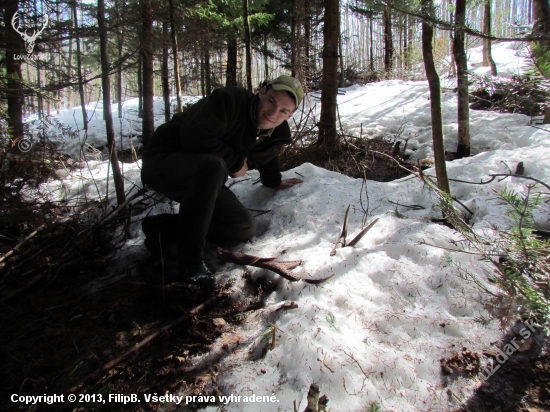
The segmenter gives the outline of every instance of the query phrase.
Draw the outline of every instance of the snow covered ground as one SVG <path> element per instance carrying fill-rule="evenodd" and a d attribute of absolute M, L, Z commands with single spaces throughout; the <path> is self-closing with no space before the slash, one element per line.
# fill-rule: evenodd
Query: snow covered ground
<path fill-rule="evenodd" d="M 304 176 L 304 183 L 280 192 L 251 183 L 259 174 L 255 171 L 248 172 L 251 178 L 233 185 L 232 189 L 248 208 L 271 211 L 264 216 L 271 223 L 264 235 L 239 246 L 236 250 L 260 256 L 277 256 L 284 260 L 302 259 L 304 263 L 293 272 L 304 278 L 319 278 L 334 274 L 331 280 L 318 287 L 299 282 L 291 283 L 269 273 L 279 287 L 270 297 L 267 307 L 250 315 L 241 326 L 224 335 L 215 345 L 227 344 L 232 353 L 221 363 L 217 381 L 224 395 L 247 396 L 274 396 L 277 401 L 270 403 L 234 402 L 226 406 L 226 411 L 292 411 L 294 399 L 302 411 L 305 407 L 306 393 L 311 383 L 317 383 L 330 400 L 331 411 L 360 411 L 377 402 L 383 411 L 414 411 L 447 410 L 458 405 L 442 382 L 439 360 L 465 347 L 479 352 L 501 337 L 497 320 L 483 321 L 491 317 L 484 308 L 485 298 L 468 282 L 461 278 L 456 265 L 481 276 L 492 269 L 475 256 L 451 252 L 420 243 L 425 242 L 441 247 L 455 248 L 460 236 L 453 230 L 431 222 L 430 217 L 440 217 L 436 199 L 418 179 L 408 178 L 386 183 L 369 181 L 363 190 L 361 181 L 307 164 L 284 173 L 284 178 Z M 526 175 L 550 183 L 550 130 L 532 127 L 528 116 L 471 110 L 472 157 L 447 163 L 449 177 L 469 181 L 486 180 L 489 173 L 505 173 L 523 161 Z M 401 127 L 401 139 L 409 138 L 408 147 L 416 158 L 432 157 L 428 83 L 392 80 L 363 86 L 350 86 L 339 98 L 339 109 L 342 125 L 358 135 L 362 124 L 363 136 L 396 134 Z M 493 190 L 509 189 L 524 192 L 526 180 L 508 179 L 483 186 L 451 183 L 452 193 L 474 213 L 472 221 L 479 230 L 491 223 L 507 226 L 503 208 L 496 204 Z M 59 198 L 77 198 L 85 192 L 88 198 L 105 196 L 108 166 L 106 162 L 91 162 L 89 169 L 49 184 Z M 364 203 L 368 190 L 369 208 L 368 220 L 380 219 L 356 247 L 339 249 L 333 257 L 329 255 L 341 229 L 346 208 L 351 204 L 348 241 L 359 231 L 363 214 L 360 201 L 361 190 Z M 443 99 L 446 147 L 454 151 L 457 139 L 456 93 L 445 91 Z M 139 220 L 136 216 L 132 229 L 135 238 L 127 242 L 116 258 L 118 265 L 124 265 L 126 256 L 145 251 Z M 233 279 L 232 296 L 239 297 L 242 267 L 227 263 L 218 273 L 221 282 Z M 277 324 L 277 346 L 257 361 L 251 354 L 261 350 L 261 337 L 272 324 Z M 494 47 L 493 56 L 499 67 L 521 65 L 508 45 Z M 481 380 L 458 380 L 450 386 L 455 395 L 465 401 Z M 104 136 L 102 118 L 96 113 L 90 127 L 89 142 L 101 140 Z M 140 187 L 139 163 L 123 165 L 126 181 Z M 134 101 L 125 102 L 127 131 L 137 126 Z M 299 304 L 296 310 L 276 311 L 280 304 L 291 300 Z M 424 206 L 417 211 L 395 206 L 389 201 Z M 541 229 L 550 229 L 547 217 L 537 214 L 536 219 Z M 252 277 L 265 276 L 266 270 L 251 268 Z M 158 124 L 162 122 L 160 99 L 156 104 Z M 63 113 L 62 120 L 72 119 L 72 113 Z M 165 205 L 157 207 L 159 214 L 170 208 Z M 66 148 L 75 148 L 75 144 L 66 141 Z M 114 199 L 112 180 L 108 189 Z M 241 345 L 234 343 L 237 335 Z"/>

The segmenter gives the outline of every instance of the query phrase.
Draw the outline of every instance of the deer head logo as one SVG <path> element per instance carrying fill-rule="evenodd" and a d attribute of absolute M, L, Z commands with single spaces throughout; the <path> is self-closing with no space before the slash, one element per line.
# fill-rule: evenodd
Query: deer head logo
<path fill-rule="evenodd" d="M 25 42 L 25 46 L 27 53 L 32 54 L 36 40 L 46 27 L 48 22 L 48 17 L 49 16 L 45 15 L 45 20 L 43 25 L 41 29 L 36 31 L 30 36 L 27 34 L 26 30 L 22 32 L 19 23 L 16 28 L 16 20 L 20 17 L 17 11 L 13 16 L 11 22 L 13 27 L 15 31 L 19 33 Z"/>

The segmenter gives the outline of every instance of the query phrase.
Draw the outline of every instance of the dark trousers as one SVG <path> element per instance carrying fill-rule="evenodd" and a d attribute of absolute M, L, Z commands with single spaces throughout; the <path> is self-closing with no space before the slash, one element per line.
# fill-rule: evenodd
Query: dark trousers
<path fill-rule="evenodd" d="M 184 152 L 159 153 L 149 157 L 143 161 L 141 176 L 143 183 L 168 198 L 180 203 L 179 215 L 165 215 L 162 225 L 165 230 L 177 231 L 178 259 L 180 266 L 199 262 L 204 259 L 204 249 L 206 237 L 215 241 L 246 241 L 254 235 L 256 227 L 255 219 L 230 190 L 224 185 L 228 178 L 227 166 L 221 157 L 210 154 L 199 154 Z M 172 236 L 166 234 L 167 240 Z"/>

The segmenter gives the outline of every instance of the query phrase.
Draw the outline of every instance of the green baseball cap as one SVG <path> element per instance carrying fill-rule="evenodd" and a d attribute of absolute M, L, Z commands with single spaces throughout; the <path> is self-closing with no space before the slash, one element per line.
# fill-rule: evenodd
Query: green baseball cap
<path fill-rule="evenodd" d="M 299 80 L 293 77 L 286 75 L 282 75 L 268 83 L 273 87 L 274 90 L 282 90 L 286 91 L 290 93 L 294 96 L 296 103 L 296 108 L 299 106 L 303 99 L 304 94 L 302 86 Z"/>

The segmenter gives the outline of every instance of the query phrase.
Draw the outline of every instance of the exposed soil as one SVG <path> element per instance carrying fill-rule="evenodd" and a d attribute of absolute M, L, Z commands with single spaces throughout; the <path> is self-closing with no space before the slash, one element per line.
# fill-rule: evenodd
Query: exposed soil
<path fill-rule="evenodd" d="M 526 324 L 518 320 L 509 330 L 503 339 L 492 347 L 485 350 L 482 355 L 486 359 L 485 366 L 473 377 L 481 382 L 474 395 L 470 399 L 462 400 L 456 394 L 448 393 L 455 401 L 460 399 L 462 404 L 458 411 L 463 412 L 476 411 L 529 412 L 550 410 L 550 341 L 541 327 L 535 327 L 533 332 Z M 529 332 L 529 338 L 523 339 L 525 332 Z"/>
<path fill-rule="evenodd" d="M 174 261 L 169 260 L 163 265 L 151 256 L 136 257 L 137 264 L 124 273 L 113 273 L 108 276 L 82 267 L 70 276 L 59 276 L 48 283 L 29 290 L 24 296 L 5 305 L 0 315 L 2 358 L 1 379 L 3 383 L 0 410 L 57 411 L 81 411 L 104 410 L 167 411 L 177 409 L 158 402 L 146 402 L 142 394 L 163 394 L 177 391 L 187 395 L 211 394 L 216 389 L 216 364 L 238 346 L 233 345 L 233 350 L 219 351 L 202 364 L 196 364 L 190 358 L 211 351 L 212 343 L 240 321 L 238 314 L 263 307 L 263 300 L 271 285 L 248 282 L 246 288 L 249 293 L 242 301 L 231 301 L 224 292 L 230 285 L 223 285 L 215 296 L 201 296 L 199 290 L 177 281 Z M 57 403 L 51 406 L 43 404 L 29 406 L 10 402 L 11 395 L 41 395 L 54 393 L 67 395 L 74 393 L 86 403 Z M 95 402 L 84 394 L 104 395 L 103 400 L 110 394 L 140 394 L 141 403 L 128 405 L 111 402 Z M 162 328 L 162 333 L 147 345 L 111 367 L 105 367 Z M 209 308 L 186 319 L 186 314 L 194 307 L 209 301 Z M 189 405 L 187 410 L 194 410 L 195 406 Z M 165 286 L 162 289 L 163 270 Z"/>

